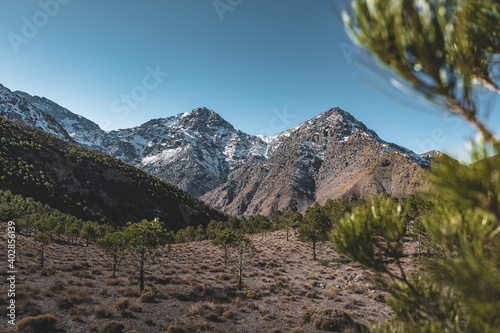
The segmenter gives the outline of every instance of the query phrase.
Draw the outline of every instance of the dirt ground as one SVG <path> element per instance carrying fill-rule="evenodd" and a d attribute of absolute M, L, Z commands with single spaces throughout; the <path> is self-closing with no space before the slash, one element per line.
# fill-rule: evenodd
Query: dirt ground
<path fill-rule="evenodd" d="M 16 320 L 42 314 L 53 314 L 58 320 L 57 327 L 60 332 L 99 332 L 106 322 L 115 321 L 123 323 L 126 331 L 147 332 L 175 332 L 175 327 L 182 327 L 187 332 L 268 332 L 274 328 L 288 333 L 294 328 L 300 328 L 305 332 L 316 332 L 312 325 L 304 322 L 303 315 L 306 308 L 322 306 L 332 307 L 345 311 L 355 322 L 365 325 L 390 319 L 391 311 L 384 301 L 385 292 L 378 275 L 343 258 L 326 244 L 318 247 L 318 261 L 312 261 L 312 245 L 297 240 L 292 233 L 290 240 L 286 242 L 285 231 L 277 231 L 264 235 L 251 236 L 257 254 L 249 260 L 244 275 L 242 292 L 238 291 L 235 265 L 231 261 L 224 265 L 223 249 L 212 245 L 209 241 L 174 245 L 171 253 L 146 274 L 146 287 L 152 288 L 157 297 L 151 302 L 140 301 L 137 272 L 130 263 L 122 262 L 118 267 L 116 278 L 111 277 L 111 262 L 96 245 L 70 244 L 63 239 L 47 246 L 44 269 L 40 269 L 38 245 L 31 238 L 17 234 Z M 2 283 L 0 302 L 0 332 L 13 332 L 13 327 L 7 323 L 7 295 L 8 283 Z M 2 251 L 0 257 L 4 282 L 7 277 L 7 234 L 2 232 Z M 409 270 L 418 269 L 418 260 L 405 257 L 405 267 Z M 0 223 L 1 230 L 7 230 L 7 223 Z"/>

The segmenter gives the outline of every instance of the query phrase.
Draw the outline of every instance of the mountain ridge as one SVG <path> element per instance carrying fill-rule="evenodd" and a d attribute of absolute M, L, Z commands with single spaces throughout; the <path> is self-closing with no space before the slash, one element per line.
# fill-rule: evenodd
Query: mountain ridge
<path fill-rule="evenodd" d="M 43 112 L 53 116 L 68 130 L 73 130 L 70 136 L 81 145 L 107 153 L 176 185 L 221 210 L 231 214 L 242 215 L 261 213 L 270 214 L 273 209 L 288 209 L 303 210 L 316 201 L 324 201 L 328 198 L 356 198 L 382 193 L 389 193 L 398 196 L 410 194 L 422 183 L 415 175 L 428 168 L 433 154 L 419 155 L 403 147 L 382 140 L 377 133 L 367 127 L 348 112 L 338 108 L 332 108 L 292 128 L 270 137 L 247 134 L 235 128 L 214 111 L 204 107 L 164 118 L 153 119 L 135 127 L 105 132 L 92 122 L 46 99 L 17 91 L 16 95 L 29 101 Z"/>

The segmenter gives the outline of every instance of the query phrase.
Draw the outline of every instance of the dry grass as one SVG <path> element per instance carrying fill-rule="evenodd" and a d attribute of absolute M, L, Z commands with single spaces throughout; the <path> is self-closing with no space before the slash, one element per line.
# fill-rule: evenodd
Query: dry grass
<path fill-rule="evenodd" d="M 268 332 L 274 329 L 284 332 L 316 332 L 313 322 L 303 323 L 301 315 L 307 308 L 324 306 L 346 311 L 355 323 L 365 324 L 387 320 L 392 315 L 387 305 L 383 302 L 386 292 L 380 277 L 360 266 L 347 261 L 328 247 L 318 248 L 319 263 L 312 261 L 312 252 L 310 246 L 296 240 L 293 235 L 287 243 L 284 231 L 270 233 L 264 237 L 257 235 L 252 237 L 259 254 L 257 262 L 245 272 L 243 280 L 243 292 L 238 292 L 234 266 L 222 263 L 223 250 L 213 246 L 207 241 L 174 245 L 172 254 L 146 275 L 146 293 L 139 294 L 138 275 L 132 266 L 120 265 L 115 278 L 111 277 L 111 264 L 97 247 L 52 243 L 47 247 L 45 269 L 42 275 L 37 264 L 38 257 L 37 246 L 31 239 L 17 234 L 17 253 L 18 275 L 23 278 L 17 283 L 16 304 L 19 310 L 18 320 L 43 314 L 53 314 L 57 319 L 56 327 L 62 332 L 99 332 L 105 327 L 110 330 L 118 323 L 124 324 L 124 331 L 155 332 Z M 0 331 L 9 328 L 5 322 L 0 322 Z M 360 275 L 364 277 L 361 281 L 353 282 L 353 278 Z M 1 296 L 0 305 L 6 304 L 5 296 Z"/>

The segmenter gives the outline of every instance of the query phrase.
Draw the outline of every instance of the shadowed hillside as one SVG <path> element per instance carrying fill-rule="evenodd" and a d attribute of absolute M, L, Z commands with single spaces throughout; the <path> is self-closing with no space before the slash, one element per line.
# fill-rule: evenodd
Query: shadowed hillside
<path fill-rule="evenodd" d="M 121 226 L 128 221 L 136 221 L 158 217 L 166 222 L 167 227 L 175 229 L 189 225 L 207 224 L 211 219 L 224 219 L 224 215 L 209 207 L 191 195 L 170 184 L 113 157 L 68 143 L 32 127 L 0 118 L 0 188 L 38 200 L 64 212 L 86 220 L 100 220 Z"/>

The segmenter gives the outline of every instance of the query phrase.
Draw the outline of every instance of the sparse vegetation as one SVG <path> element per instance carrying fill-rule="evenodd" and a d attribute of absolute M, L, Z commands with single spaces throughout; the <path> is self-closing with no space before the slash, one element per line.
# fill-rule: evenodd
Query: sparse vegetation
<path fill-rule="evenodd" d="M 57 322 L 57 318 L 52 315 L 40 315 L 33 317 L 27 317 L 19 321 L 16 326 L 16 332 L 25 333 L 33 332 L 38 333 L 42 333 L 46 332 L 47 333 L 55 331 L 55 326 Z"/>
<path fill-rule="evenodd" d="M 337 309 L 324 307 L 312 307 L 307 309 L 304 313 L 304 321 L 307 323 L 311 323 L 315 329 L 327 331 L 337 332 L 342 331 L 352 326 L 353 322 L 349 315 L 345 312 Z"/>
<path fill-rule="evenodd" d="M 94 328 L 98 331 L 108 322 L 122 322 L 128 330 L 143 331 L 145 326 L 152 332 L 167 332 L 169 325 L 190 333 L 200 327 L 221 330 L 239 331 L 243 324 L 255 331 L 269 331 L 276 327 L 287 333 L 286 327 L 301 327 L 312 330 L 312 324 L 303 325 L 296 313 L 300 313 L 302 306 L 325 306 L 333 303 L 340 310 L 352 291 L 340 288 L 339 293 L 333 300 L 328 300 L 324 293 L 332 285 L 344 283 L 344 275 L 350 274 L 354 277 L 364 273 L 363 268 L 351 268 L 349 264 L 321 267 L 322 273 L 317 272 L 319 265 L 311 260 L 312 248 L 294 238 L 286 239 L 286 230 L 269 232 L 264 238 L 260 234 L 247 236 L 259 254 L 244 280 L 244 292 L 238 292 L 238 275 L 232 260 L 224 267 L 222 259 L 224 251 L 222 247 L 213 246 L 210 240 L 172 245 L 172 261 L 170 256 L 159 257 L 156 268 L 149 273 L 141 299 L 137 286 L 139 274 L 129 261 L 123 261 L 115 277 L 111 278 L 112 266 L 102 257 L 106 254 L 93 242 L 81 251 L 82 245 L 67 243 L 52 242 L 47 245 L 46 267 L 54 271 L 46 276 L 38 276 L 38 257 L 32 273 L 27 273 L 28 264 L 19 269 L 26 279 L 19 289 L 25 293 L 17 295 L 19 309 L 24 310 L 19 319 L 40 314 L 41 306 L 40 298 L 44 297 L 43 310 L 54 314 L 59 320 L 57 324 L 63 330 L 71 331 L 70 327 L 79 327 L 85 332 Z M 354 320 L 364 323 L 389 318 L 388 305 L 372 300 L 372 293 L 363 296 L 363 305 L 348 311 Z M 26 262 L 30 253 L 35 253 L 38 246 L 31 237 L 19 235 L 20 261 Z M 324 248 L 321 254 L 328 258 L 336 258 L 337 254 L 331 248 Z M 313 299 L 307 298 L 304 292 L 315 292 L 318 297 Z M 95 270 L 103 272 L 100 276 L 85 274 Z M 231 257 L 237 258 L 237 248 L 231 248 Z M 149 326 L 144 322 L 149 319 L 155 326 Z M 37 285 L 32 289 L 26 289 L 25 285 Z M 289 253 L 292 248 L 300 249 L 295 253 Z M 57 281 L 66 282 L 60 288 Z M 229 279 L 218 278 L 222 273 Z M 308 259 L 300 259 L 304 253 Z M 53 296 L 44 296 L 48 291 Z M 275 253 L 277 246 L 282 250 Z M 303 288 L 306 283 L 310 289 Z"/>
<path fill-rule="evenodd" d="M 102 327 L 101 326 L 100 333 L 121 333 L 124 331 L 125 327 L 125 326 L 122 322 L 112 321 L 108 321 L 110 322 L 106 322 Z"/>

